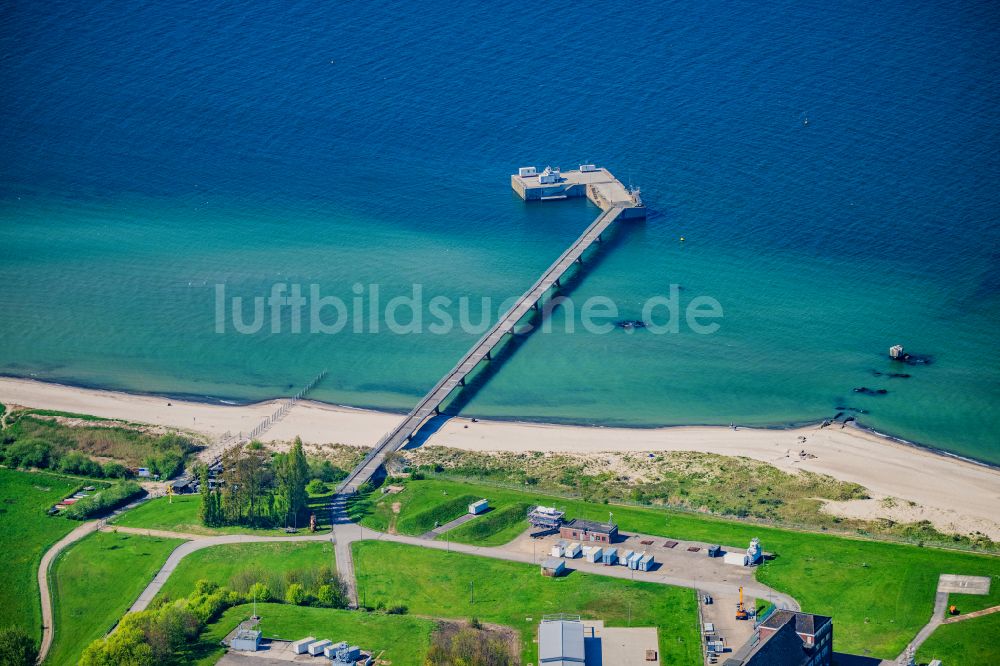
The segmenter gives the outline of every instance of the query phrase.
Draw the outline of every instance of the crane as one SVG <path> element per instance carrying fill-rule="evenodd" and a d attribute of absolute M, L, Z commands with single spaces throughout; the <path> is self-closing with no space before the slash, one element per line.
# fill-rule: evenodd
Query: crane
<path fill-rule="evenodd" d="M 735 617 L 738 620 L 749 620 L 749 614 L 744 605 L 743 596 L 743 588 L 741 585 L 739 589 L 740 594 L 740 598 L 737 607 Z"/>

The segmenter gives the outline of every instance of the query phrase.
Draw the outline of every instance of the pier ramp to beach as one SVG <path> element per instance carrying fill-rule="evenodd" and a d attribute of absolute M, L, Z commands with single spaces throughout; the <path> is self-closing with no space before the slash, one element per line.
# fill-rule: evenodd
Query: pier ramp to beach
<path fill-rule="evenodd" d="M 465 385 L 467 376 L 481 363 L 492 360 L 493 351 L 503 343 L 505 336 L 513 334 L 516 324 L 538 305 L 544 294 L 554 287 L 558 288 L 564 275 L 575 263 L 580 262 L 586 250 L 602 240 L 602 236 L 617 219 L 645 219 L 645 210 L 637 191 L 629 191 L 605 169 L 590 170 L 584 164 L 580 170 L 553 176 L 551 168 L 540 173 L 532 167 L 523 168 L 512 177 L 512 187 L 526 200 L 555 200 L 587 195 L 602 211 L 586 229 L 548 268 L 541 276 L 473 346 L 443 378 L 424 396 L 395 429 L 384 435 L 365 457 L 337 487 L 337 493 L 350 494 L 355 492 L 376 473 L 388 454 L 403 448 L 429 419 L 439 413 L 441 405 L 456 388 Z"/>

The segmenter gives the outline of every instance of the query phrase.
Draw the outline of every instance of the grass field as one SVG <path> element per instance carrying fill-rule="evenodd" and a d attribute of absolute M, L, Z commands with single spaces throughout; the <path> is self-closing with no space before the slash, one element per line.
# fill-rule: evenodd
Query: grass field
<path fill-rule="evenodd" d="M 76 663 L 81 653 L 90 642 L 104 635 L 128 609 L 165 561 L 170 553 L 182 541 L 134 535 L 98 532 L 85 538 L 62 553 L 54 563 L 51 574 L 51 584 L 54 603 L 55 639 L 46 663 L 59 666 Z"/>
<path fill-rule="evenodd" d="M 465 543 L 473 543 L 486 546 L 498 546 L 509 542 L 525 530 L 525 517 L 531 505 L 525 502 L 518 502 L 492 511 L 439 536 L 439 540 L 445 539 Z"/>
<path fill-rule="evenodd" d="M 0 469 L 0 523 L 4 527 L 0 532 L 0 549 L 5 555 L 5 569 L 0 581 L 0 627 L 11 625 L 22 627 L 39 641 L 41 636 L 41 613 L 36 574 L 43 553 L 57 541 L 80 524 L 61 517 L 46 515 L 47 508 L 87 483 L 79 479 L 49 474 Z"/>
<path fill-rule="evenodd" d="M 328 542 L 274 542 L 268 543 L 229 544 L 216 546 L 193 552 L 182 560 L 157 596 L 177 599 L 188 596 L 192 592 L 197 581 L 203 579 L 228 587 L 233 576 L 251 567 L 274 572 L 281 572 L 327 565 L 332 567 L 334 563 L 333 546 Z"/>
<path fill-rule="evenodd" d="M 385 530 L 386 503 L 400 502 L 399 522 L 411 511 L 425 511 L 444 498 L 466 494 L 486 497 L 497 512 L 520 503 L 553 504 L 567 511 L 567 517 L 606 521 L 610 510 L 623 531 L 744 547 L 754 535 L 760 538 L 765 550 L 776 553 L 776 558 L 758 570 L 758 580 L 795 597 L 806 611 L 833 616 L 836 624 L 835 647 L 841 651 L 894 659 L 930 617 L 939 573 L 1000 576 L 1000 557 L 990 556 L 765 527 L 668 510 L 588 503 L 481 485 L 436 479 L 407 482 L 404 492 L 359 501 L 353 509 L 365 526 Z M 449 539 L 471 543 L 501 543 L 527 527 L 525 522 L 488 535 L 470 534 L 474 521 L 449 533 Z"/>
<path fill-rule="evenodd" d="M 199 516 L 202 498 L 197 494 L 176 495 L 171 498 L 163 497 L 153 499 L 115 518 L 112 522 L 125 527 L 155 529 L 202 535 L 235 534 L 256 534 L 281 536 L 287 533 L 282 529 L 256 529 L 245 527 L 230 527 L 210 528 L 202 525 Z M 318 530 L 326 530 L 330 528 L 330 512 L 324 508 L 333 492 L 320 495 L 310 496 L 309 504 L 317 519 Z M 304 533 L 309 528 L 308 524 L 299 526 L 299 534 Z"/>
<path fill-rule="evenodd" d="M 990 615 L 939 627 L 920 648 L 917 654 L 917 663 L 927 663 L 933 659 L 940 659 L 946 664 L 960 664 L 964 666 L 992 666 L 1000 663 L 1000 643 L 996 639 L 1000 634 L 1000 612 Z"/>
<path fill-rule="evenodd" d="M 280 604 L 257 604 L 257 611 L 261 618 L 261 629 L 265 637 L 287 640 L 296 640 L 310 636 L 338 641 L 343 640 L 379 654 L 395 666 L 422 666 L 436 623 L 431 620 L 402 615 L 390 615 L 352 611 L 292 606 Z M 218 642 L 241 621 L 249 618 L 252 613 L 252 605 L 243 605 L 229 609 L 203 632 L 198 643 L 182 661 L 186 663 L 214 664 L 224 651 Z"/>
<path fill-rule="evenodd" d="M 611 578 L 575 572 L 566 577 L 554 579 L 541 576 L 537 566 L 495 560 L 392 543 L 367 541 L 353 544 L 359 598 L 370 607 L 381 601 L 388 606 L 403 604 L 414 614 L 452 618 L 476 618 L 513 627 L 520 632 L 523 646 L 522 657 L 524 663 L 536 662 L 535 626 L 543 614 L 569 612 L 604 620 L 608 626 L 626 626 L 631 616 L 631 626 L 658 626 L 662 664 L 697 664 L 700 660 L 697 601 L 692 590 Z"/>

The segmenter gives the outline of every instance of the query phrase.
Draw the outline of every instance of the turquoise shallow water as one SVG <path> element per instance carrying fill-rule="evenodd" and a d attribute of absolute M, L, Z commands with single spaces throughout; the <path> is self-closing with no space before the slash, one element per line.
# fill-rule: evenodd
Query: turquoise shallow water
<path fill-rule="evenodd" d="M 520 337 L 512 352 L 451 407 L 467 415 L 635 425 L 702 423 L 782 424 L 831 417 L 839 405 L 860 408 L 865 426 L 999 464 L 1000 374 L 995 354 L 1000 307 L 998 268 L 998 75 L 990 9 L 973 4 L 926 7 L 789 3 L 763 13 L 749 6 L 640 3 L 627 15 L 607 14 L 592 35 L 594 8 L 582 3 L 542 22 L 505 7 L 484 16 L 400 5 L 345 8 L 180 4 L 174 10 L 52 3 L 46 13 L 19 6 L 6 18 L 4 76 L 8 93 L 0 103 L 0 264 L 0 373 L 107 387 L 217 399 L 253 400 L 289 394 L 324 367 L 330 374 L 312 397 L 342 404 L 403 410 L 411 406 L 476 338 L 474 334 L 288 333 L 245 335 L 215 333 L 215 284 L 244 297 L 266 295 L 275 282 L 315 283 L 350 302 L 353 283 L 378 283 L 384 301 L 420 283 L 426 295 L 503 299 L 521 293 L 597 213 L 584 200 L 525 205 L 509 189 L 509 173 L 522 164 L 598 162 L 639 185 L 655 216 L 620 228 L 568 291 L 578 303 L 591 296 L 610 296 L 628 318 L 638 318 L 644 300 L 681 284 L 681 301 L 708 294 L 725 308 L 720 330 L 713 335 L 561 332 Z M 873 374 L 903 370 L 883 358 L 896 341 L 935 360 L 901 380 Z M 854 394 L 859 386 L 888 389 L 884 397 Z"/>

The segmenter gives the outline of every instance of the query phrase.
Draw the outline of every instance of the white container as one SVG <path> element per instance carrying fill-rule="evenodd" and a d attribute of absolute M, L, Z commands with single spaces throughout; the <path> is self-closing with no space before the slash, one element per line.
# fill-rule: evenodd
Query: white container
<path fill-rule="evenodd" d="M 595 172 L 598 170 L 595 164 L 581 164 L 578 171 L 586 173 L 591 172 Z"/>
<path fill-rule="evenodd" d="M 569 559 L 572 559 L 580 556 L 581 552 L 581 546 L 578 542 L 573 542 L 565 549 L 564 556 Z"/>
<path fill-rule="evenodd" d="M 564 553 L 564 548 L 562 544 L 557 543 L 552 546 L 550 553 L 551 557 L 563 557 Z"/>
<path fill-rule="evenodd" d="M 602 547 L 592 547 L 587 549 L 585 556 L 587 562 L 595 563 L 601 561 L 602 561 Z"/>
<path fill-rule="evenodd" d="M 531 177 L 537 175 L 537 169 L 533 166 L 528 167 L 523 167 L 519 168 L 518 175 L 521 177 Z"/>
<path fill-rule="evenodd" d="M 294 642 L 291 644 L 292 650 L 295 654 L 306 654 L 308 650 L 309 645 L 316 641 L 316 638 L 311 636 Z"/>
<path fill-rule="evenodd" d="M 317 656 L 323 654 L 326 647 L 332 644 L 332 641 L 325 639 L 321 639 L 310 644 L 307 649 L 308 653 L 313 656 Z"/>

